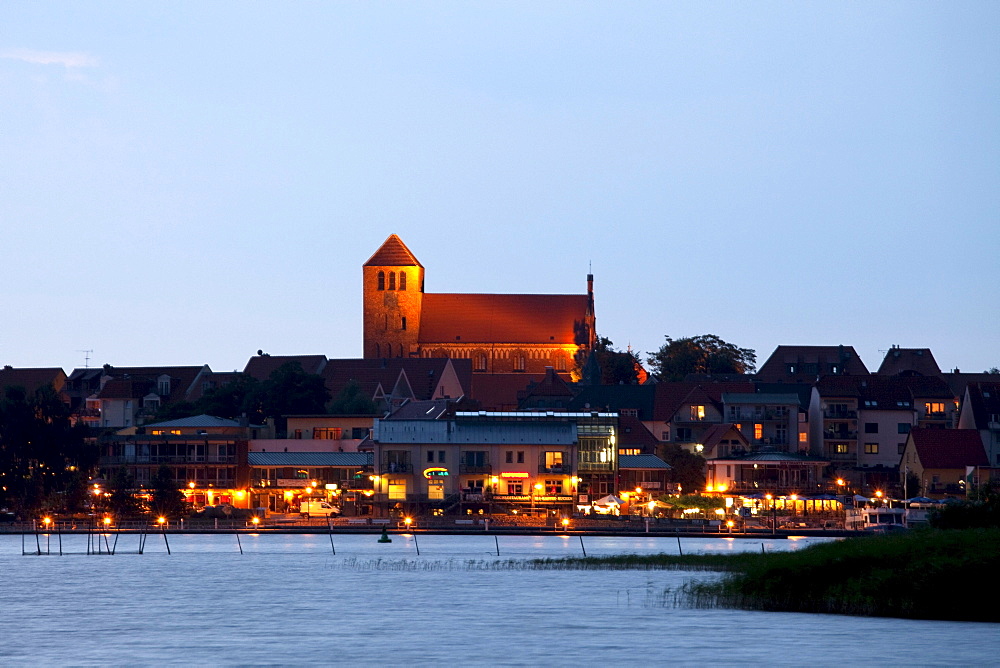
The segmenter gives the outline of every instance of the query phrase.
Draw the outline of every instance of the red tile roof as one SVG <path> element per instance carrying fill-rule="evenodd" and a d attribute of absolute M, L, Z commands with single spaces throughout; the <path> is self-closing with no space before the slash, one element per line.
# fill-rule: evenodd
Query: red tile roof
<path fill-rule="evenodd" d="M 23 387 L 29 395 L 44 386 L 51 384 L 57 392 L 63 389 L 67 377 L 61 368 L 14 368 L 10 366 L 4 366 L 0 371 L 0 389 L 7 387 Z"/>
<path fill-rule="evenodd" d="M 470 392 L 472 375 L 471 360 L 465 359 L 431 358 L 382 358 L 378 359 L 328 359 L 322 374 L 327 387 L 334 399 L 352 379 L 357 382 L 365 396 L 372 397 L 380 385 L 384 394 L 392 392 L 403 372 L 416 400 L 427 400 L 431 398 L 449 361 L 466 395 Z"/>
<path fill-rule="evenodd" d="M 921 465 L 926 469 L 958 469 L 970 466 L 982 466 L 989 467 L 989 462 L 979 432 L 973 429 L 939 429 L 914 427 L 910 434 Z"/>
<path fill-rule="evenodd" d="M 620 415 L 619 420 L 618 443 L 618 447 L 629 447 L 633 448 L 638 447 L 650 453 L 655 452 L 655 449 L 659 442 L 656 438 L 648 429 L 637 417 L 626 415 Z"/>
<path fill-rule="evenodd" d="M 838 368 L 838 372 L 856 375 L 870 373 L 852 346 L 811 346 L 779 345 L 759 369 L 756 374 L 758 379 L 765 382 L 813 382 L 817 376 L 829 375 L 834 364 Z M 805 364 L 816 365 L 816 371 L 806 371 Z M 788 364 L 795 364 L 795 373 L 789 373 Z"/>
<path fill-rule="evenodd" d="M 653 420 L 671 421 L 673 417 L 684 405 L 712 403 L 721 408 L 722 393 L 752 393 L 756 390 L 753 382 L 735 382 L 695 383 L 682 381 L 680 382 L 662 382 L 654 385 L 655 393 L 653 415 Z"/>
<path fill-rule="evenodd" d="M 363 266 L 414 266 L 423 267 L 408 248 L 396 234 L 391 234 L 382 245 L 369 259 Z"/>
<path fill-rule="evenodd" d="M 442 343 L 575 344 L 585 345 L 590 342 L 584 325 L 588 322 L 588 295 L 424 294 L 420 328 L 420 344 L 425 345 Z"/>
<path fill-rule="evenodd" d="M 941 376 L 941 371 L 930 349 L 924 348 L 905 349 L 893 346 L 887 353 L 876 373 L 880 375 L 893 375 L 910 372 L 915 372 L 924 376 Z"/>
<path fill-rule="evenodd" d="M 544 374 L 507 373 L 503 374 L 484 374 L 473 374 L 471 388 L 471 398 L 479 403 L 479 410 L 495 411 L 516 410 L 519 404 L 518 394 L 525 391 L 530 383 L 542 381 Z"/>
<path fill-rule="evenodd" d="M 322 372 L 327 360 L 326 355 L 306 355 L 284 356 L 258 355 L 250 358 L 244 369 L 245 373 L 260 381 L 267 380 L 271 374 L 285 364 L 291 362 L 298 362 L 306 373 L 318 374 Z"/>
<path fill-rule="evenodd" d="M 155 392 L 155 385 L 146 380 L 139 380 L 111 379 L 106 382 L 96 397 L 100 399 L 139 399 L 145 396 L 151 392 Z"/>

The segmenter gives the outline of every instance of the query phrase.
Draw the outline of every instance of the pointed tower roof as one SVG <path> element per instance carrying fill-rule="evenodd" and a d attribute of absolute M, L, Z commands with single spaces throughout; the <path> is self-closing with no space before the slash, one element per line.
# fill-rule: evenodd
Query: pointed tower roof
<path fill-rule="evenodd" d="M 420 263 L 399 237 L 395 234 L 391 234 L 382 245 L 369 259 L 363 266 L 412 266 L 423 267 Z"/>

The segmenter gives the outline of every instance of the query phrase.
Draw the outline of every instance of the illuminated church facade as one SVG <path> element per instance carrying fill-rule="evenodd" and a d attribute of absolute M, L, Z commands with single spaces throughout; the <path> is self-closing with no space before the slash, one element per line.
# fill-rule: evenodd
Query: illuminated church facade
<path fill-rule="evenodd" d="M 546 367 L 552 367 L 558 372 L 572 373 L 582 365 L 595 343 L 595 318 L 592 274 L 587 276 L 587 292 L 580 295 L 424 293 L 424 268 L 398 236 L 393 233 L 363 266 L 363 354 L 366 359 L 396 357 L 442 357 L 471 359 L 474 373 L 544 373 Z"/>

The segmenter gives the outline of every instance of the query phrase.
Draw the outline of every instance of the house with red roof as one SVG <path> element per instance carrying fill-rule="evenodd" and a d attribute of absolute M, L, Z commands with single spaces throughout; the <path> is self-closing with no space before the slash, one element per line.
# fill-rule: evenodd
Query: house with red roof
<path fill-rule="evenodd" d="M 5 365 L 0 370 L 0 391 L 8 387 L 22 387 L 29 396 L 43 387 L 50 386 L 68 402 L 64 392 L 67 377 L 64 371 L 60 368 L 15 368 L 9 365 Z"/>
<path fill-rule="evenodd" d="M 424 289 L 424 267 L 396 234 L 392 234 L 363 266 L 363 358 L 427 358 L 444 357 L 470 359 L 474 373 L 544 373 L 547 365 L 562 373 L 571 373 L 595 346 L 595 326 L 593 276 L 587 275 L 587 293 L 574 295 L 426 293 Z"/>
<path fill-rule="evenodd" d="M 941 498 L 947 496 L 964 496 L 972 486 L 987 482 L 991 478 L 992 470 L 977 429 L 942 429 L 914 427 L 908 436 L 900 464 L 900 476 L 915 475 L 920 482 L 919 494 L 933 498 Z M 908 489 L 907 494 L 916 494 L 916 490 Z"/>
<path fill-rule="evenodd" d="M 977 382 L 969 383 L 967 387 L 959 418 L 958 425 L 960 429 L 973 429 L 979 432 L 989 463 L 995 467 L 1000 467 L 1000 381 L 993 382 Z"/>

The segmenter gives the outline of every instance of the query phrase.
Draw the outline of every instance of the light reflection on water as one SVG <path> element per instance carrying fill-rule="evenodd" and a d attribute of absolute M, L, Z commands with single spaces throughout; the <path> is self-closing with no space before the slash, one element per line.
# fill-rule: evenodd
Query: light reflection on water
<path fill-rule="evenodd" d="M 116 556 L 85 556 L 86 536 L 63 536 L 64 556 L 22 556 L 20 536 L 0 536 L 0 567 L 6 575 L 0 589 L 0 661 L 3 665 L 192 664 L 289 665 L 301 664 L 410 665 L 458 664 L 488 665 L 701 664 L 925 665 L 990 664 L 996 660 L 996 625 L 719 610 L 680 610 L 662 606 L 664 590 L 705 574 L 664 571 L 576 571 L 464 570 L 463 562 L 497 560 L 493 536 L 394 536 L 391 544 L 377 544 L 377 535 L 335 535 L 333 549 L 328 535 L 242 535 L 238 546 L 235 535 L 169 535 L 170 556 L 160 536 L 153 534 L 140 557 L 137 536 L 121 535 Z M 500 559 L 580 555 L 580 539 L 566 536 L 500 536 Z M 587 554 L 678 552 L 675 538 L 584 537 Z M 684 553 L 799 548 L 815 540 L 684 539 Z M 449 568 L 425 570 L 355 567 L 380 560 L 386 563 L 450 564 Z"/>

